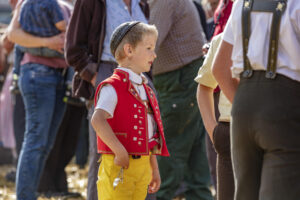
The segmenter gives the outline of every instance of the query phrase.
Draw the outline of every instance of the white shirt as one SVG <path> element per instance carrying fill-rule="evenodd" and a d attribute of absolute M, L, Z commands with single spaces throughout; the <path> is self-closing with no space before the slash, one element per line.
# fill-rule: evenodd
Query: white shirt
<path fill-rule="evenodd" d="M 100 109 L 104 110 L 108 113 L 110 114 L 111 119 L 114 115 L 114 111 L 116 107 L 118 100 L 116 92 L 113 86 L 109 85 L 106 85 L 101 88 L 99 95 L 99 98 L 96 106 L 95 109 Z M 122 70 L 128 73 L 129 75 L 129 79 L 132 83 L 136 90 L 139 94 L 141 99 L 144 100 L 148 100 L 148 98 L 145 90 L 142 84 L 143 80 L 142 75 L 138 75 L 128 68 L 118 67 L 118 69 Z M 151 139 L 156 131 L 156 123 L 154 119 L 153 114 L 147 114 L 148 126 L 148 133 L 149 139 Z M 147 80 L 145 77 L 144 78 Z"/>
<path fill-rule="evenodd" d="M 277 70 L 276 72 L 286 76 L 294 80 L 300 81 L 300 5 L 299 0 L 287 0 L 287 7 L 281 19 L 280 33 L 278 45 Z M 266 70 L 268 59 L 269 42 L 270 34 L 270 29 L 272 21 L 272 14 L 259 12 L 251 12 L 251 34 L 249 44 L 248 53 L 247 55 L 254 70 Z M 223 40 L 233 45 L 233 50 L 231 58 L 233 62 L 233 66 L 231 67 L 233 77 L 239 77 L 239 75 L 243 70 L 243 59 L 242 36 L 242 28 L 241 24 L 242 18 L 241 16 L 242 12 L 243 0 L 236 0 L 233 6 L 232 12 L 225 29 Z"/>

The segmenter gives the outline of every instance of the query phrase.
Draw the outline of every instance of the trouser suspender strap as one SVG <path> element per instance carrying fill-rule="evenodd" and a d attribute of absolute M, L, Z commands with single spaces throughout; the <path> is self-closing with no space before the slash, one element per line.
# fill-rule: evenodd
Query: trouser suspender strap
<path fill-rule="evenodd" d="M 250 62 L 247 56 L 249 43 L 250 34 L 251 24 L 251 10 L 253 2 L 252 0 L 245 0 L 244 3 L 242 11 L 242 37 L 243 43 L 242 41 L 243 47 L 243 55 L 244 67 L 244 71 L 242 75 L 243 77 L 247 77 L 248 78 L 252 76 L 252 71 L 251 67 Z"/>
<path fill-rule="evenodd" d="M 267 64 L 266 78 L 274 79 L 276 76 L 276 71 L 277 59 L 278 49 L 279 33 L 281 17 L 285 10 L 286 6 L 287 0 L 275 0 L 277 1 L 263 0 L 258 1 L 252 0 L 244 0 L 242 19 L 243 54 L 244 60 L 244 71 L 242 75 L 243 77 L 247 78 L 251 77 L 252 73 L 252 69 L 249 60 L 247 56 L 249 42 L 250 34 L 250 30 L 251 24 L 250 17 L 251 11 L 260 12 L 269 12 L 273 13 L 269 46 L 268 65 Z"/>
<path fill-rule="evenodd" d="M 277 59 L 278 51 L 279 31 L 280 27 L 281 17 L 286 8 L 286 2 L 284 1 L 280 2 L 278 2 L 276 9 L 273 13 L 273 16 L 271 28 L 271 33 L 269 47 L 268 64 L 267 68 L 266 77 L 269 78 L 274 79 L 276 75 L 276 71 Z"/>

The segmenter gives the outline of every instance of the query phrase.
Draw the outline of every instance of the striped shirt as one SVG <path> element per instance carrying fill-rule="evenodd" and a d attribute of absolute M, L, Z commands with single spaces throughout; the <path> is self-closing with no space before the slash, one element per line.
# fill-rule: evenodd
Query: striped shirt
<path fill-rule="evenodd" d="M 110 1 L 106 1 L 106 9 L 107 13 L 106 22 L 106 32 L 104 41 L 103 46 L 103 50 L 101 60 L 106 61 L 112 61 L 116 62 L 116 61 L 110 50 L 110 39 L 113 32 L 119 25 L 128 21 L 140 21 L 144 23 L 148 23 L 139 4 L 140 0 L 132 0 L 131 3 L 131 13 L 129 13 L 129 11 L 123 0 L 108 0 Z"/>
<path fill-rule="evenodd" d="M 44 37 L 48 37 L 56 35 L 61 32 L 56 28 L 55 24 L 65 19 L 57 0 L 25 0 L 21 7 L 21 11 L 19 21 L 22 29 L 27 32 L 36 36 Z"/>

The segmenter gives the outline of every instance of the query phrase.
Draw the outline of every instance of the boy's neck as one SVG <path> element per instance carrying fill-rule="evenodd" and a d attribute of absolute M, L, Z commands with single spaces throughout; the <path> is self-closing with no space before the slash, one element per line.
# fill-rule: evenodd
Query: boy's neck
<path fill-rule="evenodd" d="M 128 62 L 124 61 L 122 62 L 118 62 L 119 66 L 125 68 L 129 69 L 135 73 L 139 75 L 141 75 L 142 72 L 141 72 L 137 70 L 136 69 L 136 68 L 131 66 Z"/>

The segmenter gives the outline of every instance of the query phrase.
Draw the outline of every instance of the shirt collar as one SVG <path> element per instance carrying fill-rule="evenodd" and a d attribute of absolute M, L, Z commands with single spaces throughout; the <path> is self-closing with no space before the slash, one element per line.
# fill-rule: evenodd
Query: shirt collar
<path fill-rule="evenodd" d="M 136 84 L 141 85 L 143 83 L 147 83 L 147 79 L 142 73 L 141 75 L 137 74 L 130 69 L 122 67 L 119 66 L 118 69 L 126 72 L 129 74 L 129 80 Z"/>

